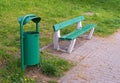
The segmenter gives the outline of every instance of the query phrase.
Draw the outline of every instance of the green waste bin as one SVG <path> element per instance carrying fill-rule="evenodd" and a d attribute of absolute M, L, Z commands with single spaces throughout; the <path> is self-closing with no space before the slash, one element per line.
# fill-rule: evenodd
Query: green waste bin
<path fill-rule="evenodd" d="M 37 32 L 25 32 L 24 35 L 24 64 L 27 65 L 32 65 L 39 64 L 39 60 L 40 62 L 39 57 L 39 33 Z"/>
<path fill-rule="evenodd" d="M 21 67 L 23 71 L 25 67 L 25 66 L 29 66 L 38 64 L 40 63 L 40 59 L 39 44 L 39 23 L 41 19 L 42 18 L 35 16 L 37 15 L 31 14 L 27 15 L 26 15 L 18 18 L 18 19 L 20 26 L 20 41 L 21 55 Z M 36 31 L 29 31 L 25 32 L 23 28 L 25 24 L 26 24 L 30 21 L 32 20 L 35 24 L 36 22 Z"/>

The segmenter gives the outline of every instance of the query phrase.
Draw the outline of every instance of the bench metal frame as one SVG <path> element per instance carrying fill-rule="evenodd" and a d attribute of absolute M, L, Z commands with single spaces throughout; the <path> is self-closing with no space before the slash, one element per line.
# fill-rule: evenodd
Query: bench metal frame
<path fill-rule="evenodd" d="M 76 38 L 75 39 L 69 40 L 70 41 L 70 44 L 68 48 L 67 51 L 66 50 L 64 50 L 59 47 L 59 39 L 62 36 L 60 35 L 60 29 L 61 29 L 72 24 L 74 24 L 77 23 L 77 25 L 76 25 L 76 29 L 82 29 L 82 22 L 84 20 L 84 17 L 82 16 L 75 18 L 68 21 L 65 21 L 66 22 L 60 23 L 60 25 L 62 24 L 63 26 L 61 26 L 55 30 L 55 27 L 56 25 L 53 26 L 53 29 L 54 29 L 54 34 L 53 34 L 53 45 L 54 45 L 54 49 L 59 50 L 65 52 L 71 53 L 74 47 L 76 41 Z M 93 35 L 94 32 L 94 27 L 92 27 L 88 36 L 87 39 L 91 39 Z M 82 19 L 79 18 L 82 17 Z M 67 23 L 67 25 L 64 24 Z M 72 21 L 74 22 L 72 23 Z M 59 24 L 56 24 L 59 25 Z M 76 20 L 77 20 L 77 21 Z M 76 22 L 75 21 L 76 21 Z M 70 22 L 71 22 L 71 23 Z"/>

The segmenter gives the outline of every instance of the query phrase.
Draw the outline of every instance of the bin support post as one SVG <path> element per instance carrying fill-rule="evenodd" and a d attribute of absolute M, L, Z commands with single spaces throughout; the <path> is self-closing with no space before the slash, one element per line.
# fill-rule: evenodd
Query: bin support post
<path fill-rule="evenodd" d="M 39 23 L 36 23 L 36 32 L 39 32 L 39 28 L 37 27 L 39 27 Z"/>
<path fill-rule="evenodd" d="M 23 40 L 23 25 L 20 24 L 20 42 L 21 54 L 21 67 L 23 71 L 25 69 L 24 64 L 24 49 L 23 45 L 24 47 L 23 43 L 24 45 Z"/>

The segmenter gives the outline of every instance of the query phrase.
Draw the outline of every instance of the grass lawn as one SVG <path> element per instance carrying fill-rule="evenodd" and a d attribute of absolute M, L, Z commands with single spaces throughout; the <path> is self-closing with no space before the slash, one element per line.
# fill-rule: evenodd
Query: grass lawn
<path fill-rule="evenodd" d="M 41 17 L 42 18 L 40 24 L 40 41 L 41 47 L 45 46 L 52 42 L 53 28 L 52 29 L 53 24 L 57 23 L 82 15 L 86 17 L 86 20 L 82 23 L 84 24 L 89 23 L 93 23 L 97 24 L 97 26 L 95 30 L 95 35 L 98 36 L 106 37 L 110 35 L 120 28 L 120 1 L 118 0 L 28 0 L 21 0 L 0 0 L 0 83 L 6 83 L 13 82 L 17 83 L 16 80 L 21 81 L 22 81 L 27 77 L 22 74 L 24 74 L 20 69 L 20 64 L 19 60 L 20 54 L 19 50 L 20 45 L 19 28 L 18 17 L 21 16 L 28 14 L 36 14 L 36 15 Z M 33 23 L 31 21 L 29 24 L 25 25 L 24 31 L 31 30 L 35 30 L 35 27 Z M 69 29 L 65 30 L 64 30 L 62 34 L 63 34 L 67 31 L 72 31 Z M 29 79 L 31 83 L 34 83 L 35 81 L 28 78 Z M 44 54 L 41 54 L 41 56 L 44 56 Z"/>

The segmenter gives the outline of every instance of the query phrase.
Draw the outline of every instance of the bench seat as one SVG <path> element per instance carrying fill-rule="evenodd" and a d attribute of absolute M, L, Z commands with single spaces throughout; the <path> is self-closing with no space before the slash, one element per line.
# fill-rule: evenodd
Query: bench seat
<path fill-rule="evenodd" d="M 97 25 L 95 24 L 88 24 L 84 26 L 80 29 L 77 29 L 74 31 L 70 33 L 60 37 L 59 39 L 64 40 L 71 40 L 75 39 L 79 36 L 80 36 L 91 29 Z"/>

